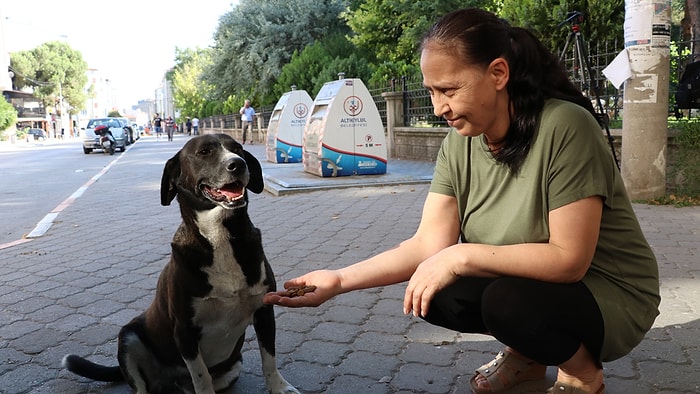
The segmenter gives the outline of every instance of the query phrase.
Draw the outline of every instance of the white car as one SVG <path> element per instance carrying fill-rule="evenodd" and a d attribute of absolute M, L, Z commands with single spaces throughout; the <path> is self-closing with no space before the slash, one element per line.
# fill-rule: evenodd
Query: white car
<path fill-rule="evenodd" d="M 95 127 L 102 125 L 109 127 L 110 131 L 116 140 L 115 149 L 119 149 L 122 153 L 125 151 L 130 137 L 129 136 L 128 127 L 124 127 L 121 121 L 117 118 L 96 118 L 89 121 L 83 133 L 83 150 L 85 154 L 90 154 L 94 149 L 103 150 L 99 142 L 100 137 L 94 133 Z"/>

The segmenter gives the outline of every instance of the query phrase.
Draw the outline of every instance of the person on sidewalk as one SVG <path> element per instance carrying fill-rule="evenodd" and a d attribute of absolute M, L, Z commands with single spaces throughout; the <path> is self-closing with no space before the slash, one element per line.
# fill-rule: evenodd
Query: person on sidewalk
<path fill-rule="evenodd" d="M 266 294 L 263 302 L 290 307 L 318 306 L 330 298 L 346 292 L 408 281 L 402 311 L 455 331 L 491 335 L 505 346 L 495 359 L 477 370 L 470 383 L 475 394 L 504 391 L 526 380 L 544 379 L 547 365 L 558 366 L 557 380 L 549 393 L 604 393 L 603 363 L 623 357 L 639 344 L 656 319 L 660 300 L 657 262 L 641 229 L 590 101 L 571 83 L 557 58 L 525 28 L 513 27 L 492 13 L 476 9 L 462 9 L 445 15 L 430 28 L 422 40 L 420 64 L 425 86 L 430 93 L 435 115 L 446 119 L 452 128 L 439 150 L 430 190 L 424 204 L 421 221 L 414 235 L 393 249 L 339 270 L 318 270 L 284 282 L 284 288 L 315 286 L 315 290 L 293 298 L 280 291 Z"/>
<path fill-rule="evenodd" d="M 165 121 L 166 134 L 167 134 L 168 141 L 172 141 L 173 139 L 173 135 L 175 128 L 175 123 L 174 119 L 170 116 L 169 115 Z"/>
<path fill-rule="evenodd" d="M 154 120 L 153 118 L 153 123 L 155 130 L 156 136 L 158 140 L 160 139 L 162 132 L 162 127 L 164 122 L 159 113 L 155 113 Z"/>
<path fill-rule="evenodd" d="M 242 126 L 242 140 L 244 145 L 247 138 L 247 131 L 250 131 L 250 143 L 253 144 L 253 119 L 256 114 L 254 109 L 251 105 L 250 100 L 245 100 L 244 105 L 239 112 L 241 116 Z"/>
<path fill-rule="evenodd" d="M 198 135 L 199 133 L 199 119 L 195 116 L 192 120 L 192 124 L 194 135 Z"/>

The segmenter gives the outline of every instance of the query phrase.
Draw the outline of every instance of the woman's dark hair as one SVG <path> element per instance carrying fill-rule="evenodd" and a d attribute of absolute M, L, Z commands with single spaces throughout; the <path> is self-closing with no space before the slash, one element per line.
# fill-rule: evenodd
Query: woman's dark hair
<path fill-rule="evenodd" d="M 590 101 L 569 81 L 566 71 L 558 59 L 529 31 L 523 28 L 512 27 L 504 20 L 489 12 L 473 8 L 468 8 L 452 12 L 442 17 L 426 32 L 421 42 L 421 49 L 432 45 L 436 45 L 459 55 L 466 64 L 487 67 L 495 58 L 502 57 L 509 63 L 510 75 L 507 88 L 513 111 L 508 132 L 502 146 L 494 155 L 496 160 L 508 166 L 511 171 L 516 174 L 529 151 L 539 115 L 547 98 L 557 98 L 575 103 L 585 108 L 595 117 L 596 113 Z"/>

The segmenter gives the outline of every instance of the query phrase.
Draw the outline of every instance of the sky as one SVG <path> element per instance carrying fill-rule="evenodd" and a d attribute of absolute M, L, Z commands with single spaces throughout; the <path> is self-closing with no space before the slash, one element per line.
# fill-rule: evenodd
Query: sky
<path fill-rule="evenodd" d="M 110 79 L 119 108 L 129 108 L 140 100 L 154 98 L 154 92 L 160 85 L 165 72 L 174 66 L 175 48 L 204 48 L 213 45 L 213 35 L 219 23 L 219 18 L 234 8 L 239 0 L 207 0 L 189 1 L 157 0 L 120 0 L 109 2 L 90 0 L 0 0 L 0 13 L 4 19 L 5 46 L 8 52 L 33 49 L 48 41 L 64 41 L 74 49 L 80 51 L 89 68 L 97 69 L 104 78 Z"/>

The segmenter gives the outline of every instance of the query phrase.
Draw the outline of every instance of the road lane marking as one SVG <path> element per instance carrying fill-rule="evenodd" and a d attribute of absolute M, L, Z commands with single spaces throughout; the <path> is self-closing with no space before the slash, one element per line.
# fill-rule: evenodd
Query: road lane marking
<path fill-rule="evenodd" d="M 4 244 L 0 244 L 0 250 L 11 247 L 17 245 L 32 241 L 32 239 L 28 239 L 24 238 L 25 239 L 22 239 L 10 242 Z"/>
<path fill-rule="evenodd" d="M 125 152 L 124 151 L 121 155 L 113 160 L 97 174 L 79 188 L 70 196 L 62 202 L 42 219 L 37 225 L 26 237 L 30 239 L 41 237 L 49 230 L 59 213 L 71 205 L 78 198 L 82 196 L 89 186 L 93 184 L 101 177 L 108 172 L 110 168 L 124 156 Z"/>
<path fill-rule="evenodd" d="M 122 154 L 113 160 L 97 174 L 76 190 L 73 194 L 63 201 L 46 215 L 39 222 L 35 227 L 24 239 L 0 245 L 0 249 L 2 249 L 23 243 L 42 236 L 50 229 L 59 213 L 63 211 L 83 195 L 86 190 L 110 170 L 110 168 L 122 158 L 126 152 L 123 152 Z"/>

